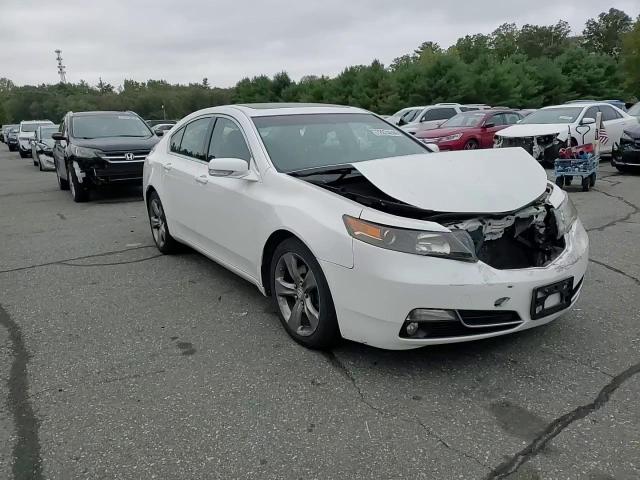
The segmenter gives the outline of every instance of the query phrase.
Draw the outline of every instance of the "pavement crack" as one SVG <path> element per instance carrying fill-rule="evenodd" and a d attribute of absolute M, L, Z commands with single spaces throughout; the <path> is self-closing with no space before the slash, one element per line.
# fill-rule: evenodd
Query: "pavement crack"
<path fill-rule="evenodd" d="M 105 252 L 76 257 L 37 264 L 33 264 L 28 266 L 18 267 L 2 270 L 0 270 L 0 274 L 22 271 L 53 265 L 64 265 L 74 261 L 101 257 L 149 248 L 156 248 L 155 245 L 143 245 L 124 249 Z M 74 266 L 89 266 L 110 265 L 108 264 L 102 264 L 90 265 L 84 264 L 86 265 L 71 265 Z M 131 262 L 122 262 L 126 264 Z M 113 263 L 115 265 L 122 263 Z M 151 257 L 147 259 L 155 258 L 156 257 Z"/>
<path fill-rule="evenodd" d="M 601 266 L 609 270 L 619 274 L 633 281 L 636 285 L 640 285 L 640 279 L 636 277 L 606 263 L 601 261 L 590 258 L 589 261 Z"/>
<path fill-rule="evenodd" d="M 157 254 L 139 259 L 130 260 L 126 261 L 105 263 L 90 263 L 78 264 L 66 262 L 67 261 L 59 262 L 58 264 L 66 266 L 77 267 L 95 267 L 110 266 L 130 264 L 138 263 L 154 259 L 164 255 L 160 253 L 161 254 Z"/>
<path fill-rule="evenodd" d="M 593 227 L 585 230 L 589 231 L 602 231 L 619 223 L 624 223 L 628 221 L 632 216 L 640 212 L 640 207 L 630 202 L 621 196 L 611 194 L 603 191 L 593 187 L 593 190 L 601 194 L 619 201 L 630 207 L 632 211 L 623 217 L 609 222 L 605 224 L 598 227 Z"/>
<path fill-rule="evenodd" d="M 401 416 L 390 413 L 374 404 L 367 399 L 352 373 L 336 355 L 330 351 L 322 351 L 321 353 L 335 369 L 351 383 L 358 395 L 359 401 L 371 410 L 380 415 L 387 418 L 397 419 L 402 422 L 413 425 L 418 424 L 431 437 L 436 439 L 436 441 L 446 448 L 474 462 L 485 469 L 491 468 L 470 454 L 451 445 L 444 438 L 423 422 L 419 418 L 415 417 Z"/>
<path fill-rule="evenodd" d="M 8 387 L 7 406 L 13 418 L 16 440 L 12 450 L 13 462 L 12 469 L 14 480 L 42 480 L 41 448 L 39 438 L 39 421 L 36 416 L 28 394 L 29 389 L 27 373 L 28 363 L 31 357 L 26 347 L 20 326 L 14 322 L 0 304 L 0 324 L 8 331 L 13 358 L 7 383 Z"/>
<path fill-rule="evenodd" d="M 522 450 L 518 452 L 509 459 L 499 465 L 486 476 L 483 480 L 503 479 L 514 473 L 525 463 L 536 456 L 541 451 L 546 448 L 547 444 L 568 427 L 575 422 L 582 419 L 606 405 L 615 391 L 626 382 L 634 376 L 640 373 L 640 362 L 633 365 L 611 379 L 611 381 L 603 387 L 593 401 L 585 405 L 580 406 L 554 420 L 528 445 Z"/>

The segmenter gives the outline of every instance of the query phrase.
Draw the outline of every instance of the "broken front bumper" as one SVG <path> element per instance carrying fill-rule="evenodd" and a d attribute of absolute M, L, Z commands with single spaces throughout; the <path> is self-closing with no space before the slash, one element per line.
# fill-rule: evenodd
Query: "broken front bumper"
<path fill-rule="evenodd" d="M 563 142 L 557 140 L 557 134 L 548 135 L 525 137 L 508 137 L 496 136 L 494 147 L 499 148 L 520 147 L 524 149 L 538 161 L 548 163 L 552 163 L 559 155 L 559 150 L 567 145 Z"/>
<path fill-rule="evenodd" d="M 524 330 L 548 323 L 567 311 L 569 307 L 539 319 L 532 319 L 533 294 L 536 289 L 572 278 L 573 290 L 570 305 L 577 300 L 588 263 L 588 236 L 578 219 L 565 237 L 566 246 L 565 251 L 547 267 L 510 270 L 497 270 L 481 262 L 472 263 L 401 253 L 383 249 L 354 240 L 354 267 L 349 269 L 324 261 L 320 262 L 329 284 L 334 302 L 341 334 L 344 338 L 386 349 L 410 349 L 433 344 L 454 343 L 486 338 Z M 461 319 L 460 324 L 446 326 L 431 337 L 418 339 L 401 337 L 407 315 L 414 309 L 436 309 L 455 310 Z M 504 321 L 503 327 L 481 328 L 468 327 L 471 318 L 473 322 L 484 321 L 483 326 Z"/>

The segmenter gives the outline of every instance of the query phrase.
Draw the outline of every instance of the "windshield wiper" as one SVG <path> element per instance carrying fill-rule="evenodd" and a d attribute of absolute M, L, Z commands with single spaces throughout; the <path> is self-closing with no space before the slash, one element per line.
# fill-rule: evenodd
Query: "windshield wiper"
<path fill-rule="evenodd" d="M 301 177 L 306 177 L 318 175 L 328 175 L 332 174 L 341 175 L 347 175 L 351 173 L 356 170 L 354 166 L 349 165 L 347 166 L 329 166 L 309 168 L 300 170 L 296 170 L 286 173 L 292 176 L 300 178 Z"/>

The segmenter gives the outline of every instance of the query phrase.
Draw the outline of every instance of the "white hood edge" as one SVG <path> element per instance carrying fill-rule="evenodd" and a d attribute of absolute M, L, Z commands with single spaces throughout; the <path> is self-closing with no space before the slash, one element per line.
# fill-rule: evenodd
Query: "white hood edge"
<path fill-rule="evenodd" d="M 456 213 L 503 213 L 515 211 L 534 201 L 544 193 L 547 186 L 546 173 L 536 160 L 521 148 L 505 148 L 470 151 L 458 151 L 387 158 L 355 163 L 354 167 L 374 185 L 392 198 L 425 210 Z"/>
<path fill-rule="evenodd" d="M 501 130 L 495 134 L 498 136 L 505 137 L 526 137 L 556 134 L 568 134 L 569 126 L 571 124 L 516 124 Z"/>

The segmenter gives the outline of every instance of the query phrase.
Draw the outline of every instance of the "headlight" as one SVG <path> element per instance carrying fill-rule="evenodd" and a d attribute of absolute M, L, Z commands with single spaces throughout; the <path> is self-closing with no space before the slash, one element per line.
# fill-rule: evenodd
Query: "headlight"
<path fill-rule="evenodd" d="M 462 137 L 462 133 L 456 133 L 458 134 L 454 134 L 441 138 L 441 141 L 454 141 L 458 140 Z"/>
<path fill-rule="evenodd" d="M 573 203 L 567 194 L 565 194 L 565 198 L 558 208 L 555 209 L 555 215 L 559 238 L 563 236 L 567 233 L 578 218 L 578 213 Z"/>
<path fill-rule="evenodd" d="M 71 148 L 73 155 L 79 157 L 84 158 L 88 158 L 101 157 L 103 154 L 103 152 L 99 150 L 82 147 L 74 146 Z"/>
<path fill-rule="evenodd" d="M 403 229 L 381 225 L 344 215 L 343 219 L 348 232 L 353 238 L 378 247 L 400 252 L 428 256 L 432 256 L 472 262 L 477 261 L 473 241 L 467 232 L 463 230 L 455 230 L 451 232 L 437 232 Z"/>
<path fill-rule="evenodd" d="M 627 132 L 623 131 L 620 141 L 620 145 L 630 145 L 634 143 L 634 140 Z"/>

